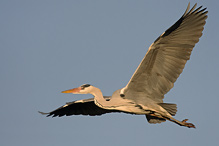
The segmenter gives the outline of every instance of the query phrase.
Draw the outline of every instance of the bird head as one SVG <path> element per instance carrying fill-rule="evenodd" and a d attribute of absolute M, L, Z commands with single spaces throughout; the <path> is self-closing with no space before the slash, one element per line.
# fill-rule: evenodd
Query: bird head
<path fill-rule="evenodd" d="M 63 91 L 62 92 L 62 93 L 66 93 L 79 94 L 87 94 L 91 93 L 91 91 L 93 87 L 94 86 L 92 86 L 89 84 L 84 84 L 80 86 L 80 87 L 67 90 Z"/>

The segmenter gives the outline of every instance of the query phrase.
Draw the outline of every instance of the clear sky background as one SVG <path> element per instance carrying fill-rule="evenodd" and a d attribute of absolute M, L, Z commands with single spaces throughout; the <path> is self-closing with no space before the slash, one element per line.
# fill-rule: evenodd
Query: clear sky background
<path fill-rule="evenodd" d="M 57 0 L 0 0 L 0 97 L 0 145 L 5 146 L 21 145 L 26 146 L 37 146 L 41 145 L 50 146 L 70 145 L 111 146 L 146 145 L 158 146 L 162 145 L 173 146 L 197 145 L 202 146 L 219 145 L 219 105 L 219 98 L 218 94 L 219 88 L 219 50 L 218 46 L 219 36 L 219 12 L 218 8 L 219 4 L 218 0 L 191 0 L 191 7 L 197 2 L 198 6 L 202 5 L 208 8 L 208 17 L 202 37 L 192 52 L 191 58 L 171 91 L 165 95 L 165 102 L 178 103 L 178 112 L 175 118 L 181 120 L 187 118 L 196 125 L 197 129 L 189 129 L 168 121 L 161 124 L 152 125 L 147 122 L 144 116 L 140 116 L 124 114 L 109 114 L 94 117 L 84 116 L 76 116 L 57 118 L 50 118 L 40 115 L 37 111 L 49 112 L 71 101 L 93 97 L 89 95 L 82 95 L 62 94 L 61 91 L 89 83 L 100 88 L 105 95 L 110 95 L 116 90 L 126 85 L 151 44 L 155 39 L 180 18 L 186 9 L 189 0 L 180 1 L 174 0 L 165 1 L 161 0 L 140 0 L 136 1 L 132 0 L 86 0 L 65 0 L 61 1 Z"/>

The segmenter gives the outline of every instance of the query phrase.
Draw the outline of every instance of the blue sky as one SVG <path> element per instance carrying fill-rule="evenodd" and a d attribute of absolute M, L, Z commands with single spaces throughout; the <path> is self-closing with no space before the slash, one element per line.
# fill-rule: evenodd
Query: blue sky
<path fill-rule="evenodd" d="M 116 145 L 120 146 L 133 145 L 151 145 L 155 146 L 164 145 L 172 146 L 197 145 L 217 145 L 219 136 L 218 98 L 219 51 L 217 43 L 219 37 L 218 28 L 219 24 L 218 15 L 219 2 L 215 0 L 209 1 L 190 1 L 192 6 L 196 3 L 208 8 L 208 18 L 200 42 L 196 45 L 184 70 L 175 84 L 174 88 L 165 96 L 165 101 L 178 104 L 178 112 L 175 118 L 181 120 L 187 118 L 196 125 L 197 129 L 190 129 L 179 126 L 171 122 L 153 125 L 147 123 L 145 116 L 139 116 L 123 114 L 109 114 L 97 117 L 77 116 L 58 118 L 50 118 L 40 115 L 37 111 L 49 112 L 70 101 L 93 97 L 89 95 L 82 95 L 62 94 L 61 91 L 78 86 L 85 83 L 89 83 L 100 88 L 105 95 L 110 95 L 117 89 L 124 87 L 128 82 L 152 42 L 161 34 L 181 17 L 185 10 L 189 1 L 178 1 L 174 0 L 166 1 L 158 0 L 150 1 L 142 0 L 136 1 L 132 0 L 113 0 L 109 1 L 103 0 L 83 1 L 77 0 L 73 1 L 67 0 L 62 1 L 54 0 L 22 0 L 18 1 L 8 0 L 0 0 L 0 64 L 1 68 L 0 77 L 0 90 L 1 97 L 0 108 L 1 120 L 0 129 L 1 145 L 21 145 L 28 146 L 51 145 L 55 146 L 64 145 L 100 145 L 109 146 Z"/>

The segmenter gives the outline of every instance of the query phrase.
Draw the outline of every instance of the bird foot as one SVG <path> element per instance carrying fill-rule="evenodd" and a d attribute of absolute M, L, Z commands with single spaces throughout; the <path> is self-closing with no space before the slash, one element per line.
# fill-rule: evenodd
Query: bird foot
<path fill-rule="evenodd" d="M 196 128 L 194 124 L 190 123 L 187 123 L 188 119 L 184 119 L 183 122 L 182 120 L 183 126 L 185 126 L 189 128 Z"/>

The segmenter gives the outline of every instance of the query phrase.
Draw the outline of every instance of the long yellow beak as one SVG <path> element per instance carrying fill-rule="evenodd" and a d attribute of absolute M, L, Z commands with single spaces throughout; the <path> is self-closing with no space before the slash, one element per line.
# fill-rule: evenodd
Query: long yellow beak
<path fill-rule="evenodd" d="M 79 88 L 75 88 L 63 91 L 61 92 L 64 93 L 79 93 L 80 89 L 81 90 L 80 86 Z"/>

